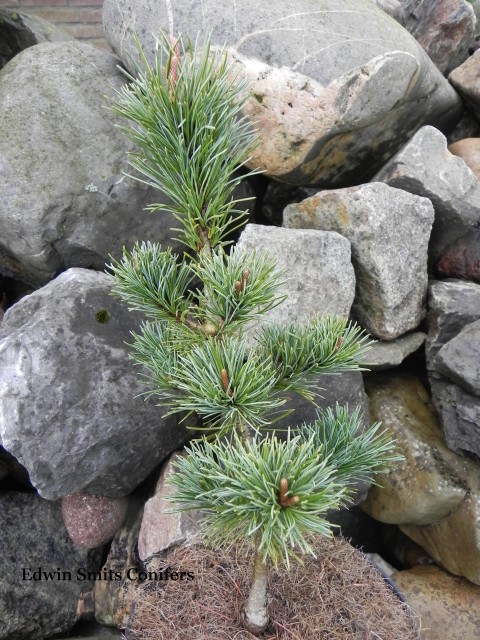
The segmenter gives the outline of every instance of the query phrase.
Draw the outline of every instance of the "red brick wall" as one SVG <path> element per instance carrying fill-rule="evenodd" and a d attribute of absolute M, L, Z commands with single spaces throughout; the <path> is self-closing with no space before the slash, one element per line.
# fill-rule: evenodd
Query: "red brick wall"
<path fill-rule="evenodd" d="M 77 38 L 109 50 L 108 44 L 104 38 L 102 23 L 102 10 L 103 0 L 0 0 L 0 7 L 4 7 L 15 11 L 33 14 L 45 19 L 72 33 Z"/>

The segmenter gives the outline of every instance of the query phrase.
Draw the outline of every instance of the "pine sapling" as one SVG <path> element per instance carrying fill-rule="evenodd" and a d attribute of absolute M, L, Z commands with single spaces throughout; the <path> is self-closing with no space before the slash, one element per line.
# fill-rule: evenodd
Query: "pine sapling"
<path fill-rule="evenodd" d="M 233 75 L 226 53 L 213 51 L 208 42 L 202 47 L 161 36 L 152 68 L 139 46 L 140 62 L 128 85 L 118 92 L 111 108 L 131 123 L 121 128 L 138 146 L 129 159 L 144 181 L 167 194 L 169 204 L 152 204 L 148 209 L 170 211 L 180 224 L 177 237 L 186 247 L 181 258 L 151 242 L 140 243 L 111 265 L 116 281 L 115 291 L 134 309 L 142 311 L 148 318 L 134 337 L 133 359 L 144 366 L 153 393 L 170 413 L 183 412 L 201 417 L 205 436 L 192 442 L 171 478 L 176 509 L 201 509 L 204 515 L 202 530 L 207 543 L 214 546 L 240 544 L 254 546 L 252 584 L 242 613 L 246 629 L 259 636 L 268 626 L 267 593 L 269 565 L 300 560 L 303 554 L 314 554 L 310 539 L 311 534 L 331 535 L 331 526 L 324 514 L 350 502 L 357 484 L 399 460 L 392 443 L 377 424 L 363 430 L 361 413 L 341 406 L 318 412 L 317 419 L 280 438 L 272 429 L 276 419 L 288 414 L 284 407 L 288 393 L 295 392 L 314 402 L 320 375 L 360 369 L 370 342 L 359 327 L 344 319 L 329 316 L 314 318 L 302 325 L 266 326 L 256 322 L 284 299 L 278 292 L 284 276 L 267 252 L 244 252 L 229 246 L 228 234 L 244 225 L 247 215 L 234 195 L 242 179 L 237 171 L 248 162 L 258 136 L 240 112 L 248 96 L 244 82 Z M 245 336 L 253 326 L 258 326 L 253 339 Z"/>

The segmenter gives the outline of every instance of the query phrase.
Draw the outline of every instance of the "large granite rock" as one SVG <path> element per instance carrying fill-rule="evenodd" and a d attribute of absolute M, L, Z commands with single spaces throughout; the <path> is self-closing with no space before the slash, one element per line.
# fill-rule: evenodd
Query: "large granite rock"
<path fill-rule="evenodd" d="M 267 251 L 277 260 L 279 268 L 285 271 L 283 278 L 285 282 L 279 289 L 278 296 L 288 296 L 282 303 L 265 314 L 259 322 L 275 324 L 309 320 L 316 314 L 321 315 L 330 314 L 344 317 L 349 315 L 355 292 L 355 277 L 351 260 L 351 250 L 349 241 L 337 233 L 312 230 L 286 229 L 260 225 L 248 224 L 242 233 L 237 245 L 239 249 L 246 252 L 257 251 Z"/>
<path fill-rule="evenodd" d="M 420 625 L 423 640 L 477 640 L 480 636 L 480 588 L 459 577 L 455 577 L 435 566 L 418 566 L 411 569 L 394 573 L 391 578 L 404 596 L 407 602 L 420 617 Z"/>
<path fill-rule="evenodd" d="M 2 552 L 2 573 L 0 581 L 0 640 L 40 640 L 51 635 L 69 631 L 77 619 L 77 604 L 81 593 L 90 589 L 92 585 L 85 578 L 87 571 L 98 571 L 101 559 L 99 552 L 88 551 L 75 546 L 69 537 L 63 524 L 60 504 L 47 502 L 34 493 L 0 492 L 0 548 Z"/>
<path fill-rule="evenodd" d="M 375 181 L 384 182 L 392 186 L 431 199 L 435 210 L 435 218 L 430 245 L 430 251 L 433 261 L 446 246 L 460 237 L 480 220 L 480 182 L 462 159 L 450 153 L 447 148 L 447 142 L 445 136 L 433 127 L 427 126 L 419 130 L 415 135 L 383 168 L 375 177 Z"/>
<path fill-rule="evenodd" d="M 0 142 L 0 273 L 23 280 L 36 286 L 43 284 L 67 267 L 85 267 L 103 270 L 110 254 L 120 257 L 123 245 L 131 246 L 137 240 L 153 239 L 165 243 L 169 241 L 171 217 L 165 213 L 145 214 L 141 210 L 150 203 L 166 201 L 162 193 L 123 175 L 129 168 L 126 152 L 134 148 L 116 126 L 120 120 L 104 106 L 125 81 L 115 56 L 85 43 L 42 43 L 25 50 L 8 63 L 0 73 L 0 106 L 2 135 Z"/>
<path fill-rule="evenodd" d="M 133 3 L 129 0 L 105 0 L 103 12 L 103 20 L 107 38 L 115 51 L 134 72 L 129 56 L 138 57 L 132 34 L 137 33 L 149 59 L 153 57 L 155 35 L 161 30 L 171 34 L 188 34 L 194 41 L 197 34 L 211 33 L 213 45 L 227 46 L 235 70 L 247 80 L 251 94 L 244 113 L 255 122 L 262 140 L 252 155 L 251 165 L 264 169 L 268 175 L 292 184 L 328 186 L 343 186 L 368 180 L 401 145 L 423 124 L 450 125 L 461 115 L 460 100 L 411 35 L 370 0 L 301 0 L 273 3 L 266 0 L 244 0 L 241 5 L 228 3 L 220 10 L 215 0 L 189 0 L 143 0 Z"/>
<path fill-rule="evenodd" d="M 416 327 L 424 317 L 427 286 L 427 249 L 434 216 L 433 207 L 428 200 L 380 183 L 372 183 L 344 189 L 320 192 L 300 203 L 288 205 L 284 213 L 284 226 L 288 228 L 310 228 L 337 232 L 348 238 L 352 245 L 352 257 L 356 278 L 356 294 L 353 310 L 362 325 L 375 336 L 382 339 L 391 340 Z"/>
<path fill-rule="evenodd" d="M 454 453 L 445 446 L 435 412 L 424 387 L 415 379 L 386 379 L 382 378 L 368 389 L 373 419 L 382 420 L 384 426 L 399 443 L 399 450 L 406 456 L 406 462 L 377 478 L 380 487 L 371 487 L 367 500 L 361 505 L 367 512 L 382 521 L 400 525 L 401 530 L 424 549 L 433 559 L 454 574 L 463 576 L 476 584 L 480 584 L 480 531 L 478 524 L 480 517 L 480 469 L 478 464 Z"/>
<path fill-rule="evenodd" d="M 175 417 L 164 418 L 154 399 L 145 400 L 137 395 L 146 389 L 129 359 L 125 342 L 131 340 L 130 331 L 138 327 L 140 316 L 131 314 L 120 300 L 111 296 L 113 278 L 109 275 L 81 269 L 71 269 L 9 309 L 0 328 L 0 438 L 4 447 L 27 468 L 32 482 L 43 497 L 55 500 L 67 494 L 84 493 L 120 497 L 130 493 L 158 464 L 188 438 L 186 427 L 178 425 Z"/>
<path fill-rule="evenodd" d="M 470 48 L 475 44 L 476 24 L 476 18 L 472 7 L 468 0 L 400 0 L 403 11 L 403 23 L 405 27 L 419 42 L 439 69 L 446 74 L 457 67 L 468 58 Z"/>
<path fill-rule="evenodd" d="M 0 70 L 10 60 L 21 51 L 29 47 L 42 42 L 51 42 L 75 40 L 74 36 L 57 26 L 36 16 L 0 8 Z"/>

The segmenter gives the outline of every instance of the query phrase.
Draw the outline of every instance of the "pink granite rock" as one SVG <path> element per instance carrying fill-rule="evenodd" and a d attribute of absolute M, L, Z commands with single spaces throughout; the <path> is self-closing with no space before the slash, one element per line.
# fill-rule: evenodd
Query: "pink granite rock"
<path fill-rule="evenodd" d="M 448 149 L 452 154 L 462 158 L 466 164 L 480 181 L 480 138 L 465 138 L 449 145 Z"/>
<path fill-rule="evenodd" d="M 62 510 L 65 526 L 73 542 L 81 547 L 92 548 L 101 547 L 111 540 L 120 528 L 126 515 L 128 503 L 128 498 L 113 498 L 84 494 L 65 495 L 62 499 Z"/>
<path fill-rule="evenodd" d="M 403 23 L 405 27 L 419 42 L 442 73 L 447 74 L 460 65 L 468 58 L 469 51 L 475 42 L 475 32 L 476 20 L 474 11 L 468 0 L 400 0 L 403 11 Z"/>

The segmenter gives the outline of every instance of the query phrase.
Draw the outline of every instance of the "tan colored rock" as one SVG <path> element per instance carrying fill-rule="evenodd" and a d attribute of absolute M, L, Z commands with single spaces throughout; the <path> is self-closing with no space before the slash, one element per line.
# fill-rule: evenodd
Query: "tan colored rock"
<path fill-rule="evenodd" d="M 458 92 L 462 94 L 477 117 L 480 116 L 480 48 L 462 64 L 450 73 L 449 78 L 452 85 L 456 88 Z"/>
<path fill-rule="evenodd" d="M 381 521 L 398 524 L 401 530 L 424 549 L 436 561 L 452 573 L 463 576 L 480 585 L 480 465 L 449 450 L 444 443 L 439 425 L 427 392 L 418 380 L 396 378 L 372 384 L 369 392 L 371 403 L 371 417 L 375 420 L 381 420 L 386 428 L 399 441 L 399 449 L 406 457 L 406 461 L 388 474 L 377 478 L 384 488 L 373 487 L 362 507 L 371 515 Z"/>
<path fill-rule="evenodd" d="M 438 567 L 431 566 L 418 566 L 412 569 L 395 573 L 391 577 L 395 583 L 404 595 L 408 603 L 420 617 L 421 632 L 423 640 L 478 640 L 480 636 L 480 588 L 459 577 L 452 576 Z"/>
<path fill-rule="evenodd" d="M 465 163 L 480 181 L 480 138 L 466 138 L 449 145 L 448 150 L 453 154 L 463 159 Z"/>
<path fill-rule="evenodd" d="M 371 419 L 375 421 L 381 421 L 383 426 L 395 436 L 398 450 L 405 456 L 405 460 L 379 479 L 382 487 L 372 487 L 361 507 L 372 517 L 385 523 L 425 525 L 437 522 L 460 507 L 467 491 L 466 485 L 455 471 L 452 459 L 458 457 L 447 449 L 427 393 L 419 381 L 414 379 L 392 378 L 369 389 Z"/>
<path fill-rule="evenodd" d="M 168 484 L 168 479 L 173 470 L 175 461 L 180 454 L 174 453 L 164 465 L 157 485 L 155 495 L 145 504 L 138 542 L 138 550 L 139 556 L 149 570 L 154 570 L 163 566 L 160 558 L 162 554 L 172 547 L 190 542 L 198 532 L 198 523 L 202 513 L 196 511 L 185 511 L 174 513 L 165 513 L 174 506 L 164 498 L 174 493 L 175 489 Z"/>
<path fill-rule="evenodd" d="M 400 525 L 402 531 L 426 550 L 431 557 L 453 574 L 463 576 L 475 584 L 480 584 L 480 528 L 478 524 L 480 520 L 480 483 L 478 478 L 479 472 L 474 463 L 470 463 L 472 472 L 477 476 L 474 487 L 456 512 L 444 518 L 438 523 L 426 526 Z M 468 460 L 464 465 L 468 467 Z"/>

